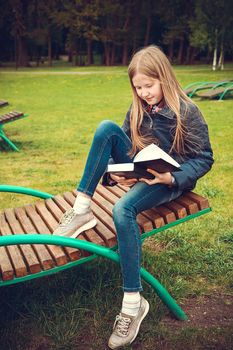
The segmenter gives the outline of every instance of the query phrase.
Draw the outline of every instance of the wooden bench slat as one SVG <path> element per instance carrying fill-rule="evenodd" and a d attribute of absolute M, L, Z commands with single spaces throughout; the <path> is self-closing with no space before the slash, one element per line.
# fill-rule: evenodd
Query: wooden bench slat
<path fill-rule="evenodd" d="M 14 277 L 14 269 L 9 258 L 5 247 L 0 247 L 0 267 L 2 279 L 4 281 L 12 280 Z"/>
<path fill-rule="evenodd" d="M 143 211 L 143 215 L 145 216 L 153 222 L 153 226 L 156 228 L 160 228 L 161 227 L 165 224 L 164 219 L 161 215 L 152 208 L 153 209 L 150 209 Z"/>
<path fill-rule="evenodd" d="M 54 202 L 56 203 L 58 207 L 62 210 L 63 213 L 71 208 L 71 205 L 67 203 L 61 195 L 55 195 L 57 196 L 53 197 Z"/>
<path fill-rule="evenodd" d="M 177 219 L 184 218 L 186 215 L 187 217 L 187 212 L 185 207 L 184 207 L 178 203 L 174 201 L 172 201 L 170 202 L 165 204 L 166 207 L 175 213 Z"/>
<path fill-rule="evenodd" d="M 0 115 L 0 124 L 4 124 L 14 120 L 20 118 L 24 115 L 22 112 L 14 111 L 13 112 L 5 113 L 7 114 Z"/>
<path fill-rule="evenodd" d="M 24 207 L 26 211 L 28 216 L 29 216 L 37 230 L 39 234 L 51 234 L 50 230 L 47 227 L 40 216 L 32 205 L 28 205 Z M 47 245 L 48 248 L 50 253 L 58 266 L 63 265 L 67 262 L 67 258 L 60 246 Z"/>
<path fill-rule="evenodd" d="M 0 107 L 3 107 L 9 104 L 8 101 L 2 100 L 0 100 Z"/>
<path fill-rule="evenodd" d="M 116 195 L 120 198 L 125 194 L 125 190 L 124 192 L 120 187 L 116 185 L 116 186 L 109 187 L 111 186 L 109 186 L 107 187 L 109 191 L 110 191 Z"/>
<path fill-rule="evenodd" d="M 28 268 L 30 272 L 30 273 L 34 273 L 42 271 L 41 270 L 40 264 L 38 259 L 36 255 L 33 250 L 31 245 L 25 244 L 27 245 L 20 245 L 20 248 L 24 257 L 24 259 L 27 263 Z M 22 228 L 17 220 L 13 209 L 6 209 L 5 212 L 5 216 L 13 234 L 24 234 L 24 232 Z"/>
<path fill-rule="evenodd" d="M 196 202 L 200 210 L 204 209 L 209 208 L 209 204 L 208 199 L 204 197 L 193 192 L 189 192 L 185 195 L 193 201 Z"/>
<path fill-rule="evenodd" d="M 166 224 L 168 224 L 175 221 L 176 219 L 176 217 L 173 211 L 167 208 L 162 205 L 160 205 L 153 209 L 157 212 L 163 217 Z"/>
<path fill-rule="evenodd" d="M 13 246 L 9 246 L 5 249 L 9 252 L 9 258 L 10 256 L 11 263 L 14 268 L 15 274 L 18 277 L 22 277 L 26 275 L 27 275 L 27 268 L 25 263 L 23 260 L 19 247 L 15 245 L 11 245 Z M 12 235 L 12 233 L 5 219 L 4 214 L 0 214 L 0 226 L 1 234 L 4 235 Z"/>
<path fill-rule="evenodd" d="M 188 213 L 189 214 L 193 214 L 199 211 L 197 203 L 192 201 L 187 195 L 182 195 L 182 196 L 176 199 L 175 201 L 181 205 L 185 207 Z"/>
<path fill-rule="evenodd" d="M 54 268 L 54 263 L 53 259 L 45 245 L 38 244 L 34 244 L 33 246 L 36 253 L 43 269 L 47 270 L 52 268 L 53 266 Z M 26 234 L 38 234 L 37 230 L 36 229 L 32 224 L 28 216 L 27 215 L 24 207 L 20 207 L 15 209 L 15 214 L 17 218 L 20 222 Z"/>

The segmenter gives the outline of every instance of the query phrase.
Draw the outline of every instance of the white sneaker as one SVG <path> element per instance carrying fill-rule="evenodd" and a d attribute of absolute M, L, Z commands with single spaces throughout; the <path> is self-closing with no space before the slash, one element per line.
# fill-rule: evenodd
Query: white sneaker
<path fill-rule="evenodd" d="M 86 230 L 93 228 L 97 223 L 97 221 L 93 214 L 94 213 L 90 210 L 84 214 L 76 214 L 73 208 L 64 213 L 64 214 L 57 229 L 53 232 L 53 235 L 63 236 L 67 236 L 73 238 L 77 237 L 79 234 Z"/>
<path fill-rule="evenodd" d="M 119 347 L 127 345 L 132 343 L 135 339 L 139 331 L 141 323 L 147 314 L 149 310 L 149 305 L 148 301 L 141 296 L 141 302 L 139 311 L 136 317 L 132 316 L 121 313 L 118 315 L 116 317 L 113 328 L 113 332 L 109 339 L 108 346 L 112 349 L 116 349 Z"/>

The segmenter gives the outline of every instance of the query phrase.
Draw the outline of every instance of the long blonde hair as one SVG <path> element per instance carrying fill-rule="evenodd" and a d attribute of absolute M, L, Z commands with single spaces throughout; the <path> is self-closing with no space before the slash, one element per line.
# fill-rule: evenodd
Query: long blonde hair
<path fill-rule="evenodd" d="M 166 105 L 175 113 L 177 120 L 177 124 L 173 143 L 170 152 L 174 151 L 182 155 L 185 153 L 184 146 L 184 139 L 185 129 L 181 119 L 180 110 L 180 101 L 182 100 L 187 108 L 187 104 L 191 102 L 192 103 L 191 99 L 185 94 L 177 80 L 168 59 L 158 46 L 152 45 L 142 49 L 134 54 L 128 67 L 128 73 L 133 93 L 133 100 L 131 109 L 130 120 L 131 129 L 132 147 L 129 153 L 132 157 L 139 150 L 143 148 L 152 142 L 153 142 L 152 137 L 144 136 L 140 134 L 140 127 L 142 123 L 145 110 L 141 100 L 137 94 L 132 81 L 133 77 L 138 73 L 143 74 L 151 78 L 158 79 L 160 82 L 162 91 Z"/>

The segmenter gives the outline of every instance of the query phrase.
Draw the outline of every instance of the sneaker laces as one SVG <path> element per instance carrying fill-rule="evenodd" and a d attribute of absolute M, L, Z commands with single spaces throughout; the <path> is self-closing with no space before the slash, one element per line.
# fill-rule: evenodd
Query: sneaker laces
<path fill-rule="evenodd" d="M 60 221 L 60 227 L 62 228 L 64 227 L 71 222 L 73 218 L 77 215 L 72 207 L 71 209 L 66 212 L 65 212 Z"/>
<path fill-rule="evenodd" d="M 117 333 L 121 336 L 126 337 L 128 334 L 129 327 L 132 319 L 124 317 L 120 315 L 117 315 L 113 326 L 113 330 L 116 326 Z"/>

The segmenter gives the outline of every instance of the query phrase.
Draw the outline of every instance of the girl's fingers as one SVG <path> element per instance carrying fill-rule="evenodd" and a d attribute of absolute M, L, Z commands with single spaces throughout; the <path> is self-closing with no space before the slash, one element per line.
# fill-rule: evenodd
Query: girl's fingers
<path fill-rule="evenodd" d="M 159 183 L 158 179 L 156 178 L 151 180 L 143 178 L 140 178 L 139 181 L 147 183 L 149 185 L 153 185 Z"/>
<path fill-rule="evenodd" d="M 157 177 L 161 174 L 157 172 L 153 169 L 148 168 L 147 171 L 148 172 L 155 176 L 156 177 Z"/>

